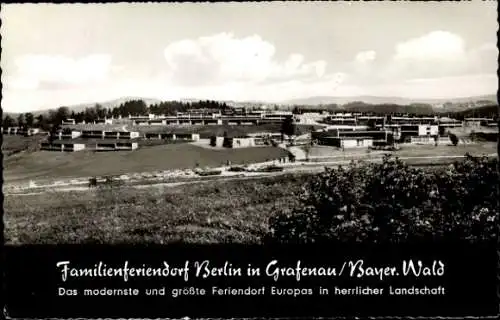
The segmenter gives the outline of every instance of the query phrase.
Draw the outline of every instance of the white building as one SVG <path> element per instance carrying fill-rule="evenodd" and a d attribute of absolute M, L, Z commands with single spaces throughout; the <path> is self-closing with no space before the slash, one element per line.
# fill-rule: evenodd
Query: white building
<path fill-rule="evenodd" d="M 233 138 L 232 141 L 232 148 L 237 148 L 254 147 L 255 145 L 255 139 L 250 137 L 245 137 L 243 138 Z"/>
<path fill-rule="evenodd" d="M 368 136 L 364 137 L 323 137 L 318 140 L 318 144 L 323 145 L 329 146 L 333 146 L 339 148 L 358 148 L 369 147 L 373 146 L 373 138 Z"/>
<path fill-rule="evenodd" d="M 75 139 L 81 136 L 82 136 L 82 132 L 80 131 L 73 130 L 69 132 L 64 132 L 62 131 L 57 133 L 54 137 L 55 138 L 56 138 L 59 140 L 68 140 Z"/>
<path fill-rule="evenodd" d="M 252 147 L 256 146 L 255 139 L 254 137 L 231 137 L 213 136 L 210 140 L 210 145 L 216 147 L 237 148 L 241 148 Z"/>
<path fill-rule="evenodd" d="M 436 144 L 436 139 L 432 136 L 412 136 L 410 139 L 410 143 L 414 144 L 425 145 L 432 145 Z M 438 137 L 437 140 L 437 144 L 440 145 L 449 144 L 451 140 L 447 137 Z"/>
<path fill-rule="evenodd" d="M 76 123 L 75 119 L 67 119 L 62 121 L 62 125 L 75 125 Z"/>
<path fill-rule="evenodd" d="M 73 152 L 85 150 L 86 146 L 85 144 L 79 143 L 42 143 L 41 146 L 41 150 L 50 151 L 71 152 Z"/>
<path fill-rule="evenodd" d="M 437 125 L 419 125 L 418 128 L 418 136 L 431 136 L 438 135 L 439 133 L 439 126 Z"/>

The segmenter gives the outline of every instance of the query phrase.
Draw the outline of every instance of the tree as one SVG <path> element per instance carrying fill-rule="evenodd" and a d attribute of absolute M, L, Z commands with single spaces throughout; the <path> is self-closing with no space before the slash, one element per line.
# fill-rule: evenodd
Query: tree
<path fill-rule="evenodd" d="M 29 127 L 33 127 L 34 123 L 34 115 L 31 113 L 26 113 L 25 116 L 26 125 Z"/>
<path fill-rule="evenodd" d="M 49 124 L 46 118 L 41 114 L 36 117 L 36 126 L 43 130 L 49 130 L 50 128 Z"/>
<path fill-rule="evenodd" d="M 294 121 L 292 116 L 286 116 L 282 123 L 281 131 L 282 137 L 282 142 L 283 140 L 283 135 L 292 136 L 295 134 L 296 129 Z"/>
<path fill-rule="evenodd" d="M 2 125 L 4 129 L 5 130 L 10 127 L 14 127 L 16 126 L 16 122 L 11 116 L 7 115 L 6 115 L 3 120 L 2 123 L 3 121 Z"/>
<path fill-rule="evenodd" d="M 95 108 L 86 108 L 84 111 L 84 115 L 83 117 L 85 122 L 87 123 L 91 123 L 97 120 L 98 118 L 98 116 Z"/>
<path fill-rule="evenodd" d="M 17 122 L 19 127 L 23 127 L 26 126 L 26 121 L 24 115 L 25 114 L 20 114 L 17 119 Z"/>
<path fill-rule="evenodd" d="M 304 149 L 306 157 L 306 161 L 309 161 L 309 158 L 312 146 L 312 140 L 311 142 L 304 145 Z"/>
<path fill-rule="evenodd" d="M 374 119 L 369 119 L 367 122 L 367 127 L 368 125 L 369 130 L 372 130 L 376 128 L 376 120 Z"/>
<path fill-rule="evenodd" d="M 223 147 L 229 148 L 232 147 L 228 134 L 228 132 L 226 131 L 224 131 L 223 138 Z"/>
<path fill-rule="evenodd" d="M 440 136 L 444 136 L 445 134 L 445 127 L 441 126 L 438 127 L 439 133 Z"/>
<path fill-rule="evenodd" d="M 49 123 L 53 125 L 59 125 L 65 120 L 69 118 L 70 114 L 69 108 L 67 107 L 60 107 L 55 111 L 53 111 L 49 112 Z"/>
<path fill-rule="evenodd" d="M 457 145 L 459 141 L 458 137 L 455 134 L 451 133 L 450 132 L 449 137 L 451 142 L 454 146 L 458 146 Z"/>
<path fill-rule="evenodd" d="M 394 146 L 395 141 L 394 136 L 392 133 L 388 133 L 387 136 L 387 145 L 392 146 Z"/>
<path fill-rule="evenodd" d="M 106 114 L 106 109 L 104 109 L 102 105 L 98 104 L 97 103 L 94 107 L 95 111 L 95 115 L 96 114 L 98 119 L 102 119 L 105 118 Z"/>
<path fill-rule="evenodd" d="M 438 141 L 439 139 L 438 135 L 433 135 L 434 143 L 435 141 L 435 146 L 438 146 Z"/>

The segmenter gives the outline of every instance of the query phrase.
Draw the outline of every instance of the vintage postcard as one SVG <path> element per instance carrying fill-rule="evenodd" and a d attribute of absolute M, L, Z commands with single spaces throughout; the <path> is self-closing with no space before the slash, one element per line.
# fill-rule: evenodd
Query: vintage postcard
<path fill-rule="evenodd" d="M 12 318 L 311 318 L 407 316 L 494 317 L 498 315 L 496 244 L 499 218 L 497 1 L 448 2 L 272 2 L 36 4 L 1 4 L 2 133 L 4 245 L 6 249 L 5 316 Z"/>

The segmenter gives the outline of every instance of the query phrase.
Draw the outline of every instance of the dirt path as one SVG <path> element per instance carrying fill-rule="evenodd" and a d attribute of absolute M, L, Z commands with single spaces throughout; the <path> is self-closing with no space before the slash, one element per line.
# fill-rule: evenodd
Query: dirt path
<path fill-rule="evenodd" d="M 305 151 L 301 148 L 296 146 L 292 146 L 287 149 L 287 150 L 292 153 L 297 161 L 304 160 L 307 158 Z"/>
<path fill-rule="evenodd" d="M 209 179 L 202 179 L 198 176 L 186 177 L 181 178 L 184 181 L 176 181 L 160 182 L 161 178 L 138 179 L 130 180 L 128 185 L 126 182 L 123 186 L 139 189 L 162 187 L 174 187 L 187 184 L 204 183 L 219 181 L 231 181 L 238 180 L 259 179 L 293 173 L 315 173 L 323 171 L 325 167 L 333 167 L 337 166 L 348 165 L 353 160 L 338 160 L 336 161 L 314 162 L 305 162 L 287 163 L 282 165 L 284 170 L 280 172 L 225 172 L 220 176 L 215 176 Z M 12 191 L 8 190 L 4 190 L 5 196 L 37 194 L 49 192 L 89 191 L 89 188 L 81 183 L 79 185 L 66 183 L 68 184 L 62 184 L 46 186 L 40 186 L 36 188 L 29 188 Z M 464 158 L 466 156 L 422 156 L 420 157 L 399 157 L 410 165 L 421 167 L 436 165 L 446 165 L 456 160 Z M 366 159 L 363 161 L 376 163 L 383 161 L 382 157 Z M 496 153 L 487 155 L 489 157 L 497 157 Z"/>

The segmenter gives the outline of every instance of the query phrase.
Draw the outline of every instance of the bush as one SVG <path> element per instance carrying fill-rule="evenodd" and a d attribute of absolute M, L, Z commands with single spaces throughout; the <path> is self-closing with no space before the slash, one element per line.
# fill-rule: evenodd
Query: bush
<path fill-rule="evenodd" d="M 458 146 L 457 145 L 459 141 L 458 137 L 454 134 L 450 133 L 449 136 L 451 142 L 454 146 Z"/>
<path fill-rule="evenodd" d="M 299 201 L 300 205 L 290 212 L 282 212 L 270 219 L 270 241 L 304 243 L 337 240 L 343 241 L 402 242 L 417 240 L 438 240 L 466 239 L 471 241 L 493 239 L 496 235 L 496 228 L 498 207 L 496 186 L 498 182 L 496 167 L 497 160 L 492 161 L 485 158 L 475 158 L 467 155 L 466 160 L 432 172 L 410 167 L 400 160 L 385 156 L 382 164 L 351 163 L 348 168 L 328 169 L 314 178 L 311 183 L 303 186 Z"/>

